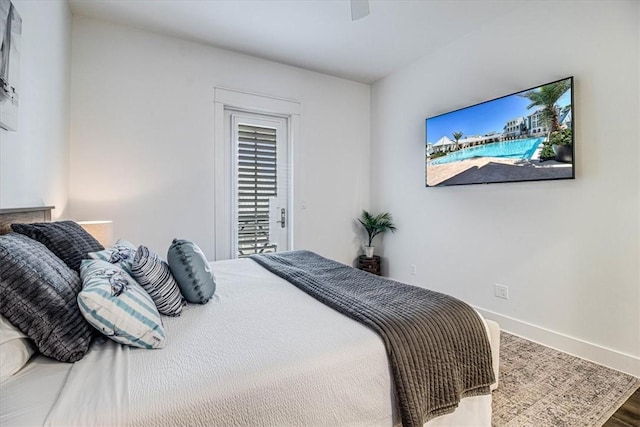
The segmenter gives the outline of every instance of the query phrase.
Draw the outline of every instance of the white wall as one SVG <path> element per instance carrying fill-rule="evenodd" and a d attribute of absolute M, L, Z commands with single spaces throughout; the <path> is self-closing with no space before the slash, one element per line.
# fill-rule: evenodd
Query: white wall
<path fill-rule="evenodd" d="M 372 204 L 377 210 L 391 210 L 398 225 L 398 234 L 385 236 L 385 253 L 392 277 L 452 294 L 490 312 L 508 330 L 640 376 L 639 175 L 639 2 L 600 2 L 531 2 L 510 17 L 503 17 L 493 25 L 481 27 L 457 41 L 375 83 L 372 89 L 372 188 Z M 425 118 L 571 75 L 575 76 L 576 180 L 499 184 L 437 188 L 424 188 L 424 148 Z M 506 301 L 493 297 L 493 284 L 509 285 L 510 299 Z M 417 264 L 417 276 L 409 275 L 409 264 Z"/>
<path fill-rule="evenodd" d="M 71 217 L 79 220 L 105 218 L 114 220 L 115 234 L 164 254 L 173 237 L 193 238 L 211 259 L 214 253 L 214 181 L 217 177 L 214 167 L 214 87 L 218 86 L 296 100 L 301 103 L 301 136 L 295 143 L 296 207 L 295 247 L 309 249 L 348 263 L 355 257 L 352 221 L 369 202 L 369 86 L 202 45 L 74 15 L 73 24 L 71 111 L 71 173 L 70 195 Z M 307 210 L 299 209 L 301 200 L 307 201 Z"/>
<path fill-rule="evenodd" d="M 68 198 L 69 138 L 69 87 L 71 44 L 71 14 L 67 1 L 20 1 L 12 0 L 22 19 L 22 33 L 20 47 L 19 117 L 17 131 L 0 130 L 0 208 L 6 208 L 47 205 L 56 205 L 56 210 L 52 213 L 56 217 L 64 215 Z"/>

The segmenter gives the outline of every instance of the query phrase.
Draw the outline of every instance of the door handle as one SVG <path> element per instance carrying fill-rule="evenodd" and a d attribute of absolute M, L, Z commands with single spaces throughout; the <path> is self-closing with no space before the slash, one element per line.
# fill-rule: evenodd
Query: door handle
<path fill-rule="evenodd" d="M 281 228 L 285 228 L 286 226 L 286 213 L 285 208 L 281 208 L 280 215 L 280 221 L 276 221 L 281 225 Z"/>

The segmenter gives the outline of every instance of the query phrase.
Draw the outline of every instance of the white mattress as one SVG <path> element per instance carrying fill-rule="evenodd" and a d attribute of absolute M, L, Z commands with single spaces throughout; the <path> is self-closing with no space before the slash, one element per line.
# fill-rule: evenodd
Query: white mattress
<path fill-rule="evenodd" d="M 109 341 L 95 343 L 87 357 L 73 365 L 52 362 L 42 357 L 37 358 L 10 380 L 0 386 L 2 409 L 0 425 L 133 425 L 150 426 L 186 424 L 224 425 L 312 425 L 389 426 L 399 423 L 388 364 L 383 343 L 373 331 L 327 307 L 249 259 L 212 262 L 217 284 L 216 296 L 204 306 L 189 305 L 178 318 L 163 317 L 168 340 L 166 348 L 159 350 L 129 349 Z M 426 425 L 491 425 L 491 395 L 464 399 L 455 413 L 432 420 Z"/>

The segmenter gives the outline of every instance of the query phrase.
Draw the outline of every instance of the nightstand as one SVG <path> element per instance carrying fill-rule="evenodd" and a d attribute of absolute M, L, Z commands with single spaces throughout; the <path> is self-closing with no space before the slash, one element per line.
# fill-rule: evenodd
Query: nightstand
<path fill-rule="evenodd" d="M 375 274 L 381 276 L 381 260 L 380 256 L 373 256 L 373 258 L 369 258 L 364 255 L 360 255 L 358 258 L 357 268 L 361 270 L 366 271 L 370 273 Z"/>

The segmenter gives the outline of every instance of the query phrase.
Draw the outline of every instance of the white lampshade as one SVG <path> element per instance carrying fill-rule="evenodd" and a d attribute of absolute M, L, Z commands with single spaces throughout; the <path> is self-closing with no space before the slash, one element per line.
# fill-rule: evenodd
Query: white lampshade
<path fill-rule="evenodd" d="M 113 243 L 113 221 L 79 221 L 78 224 L 91 235 L 101 244 L 105 247 L 110 247 Z"/>

